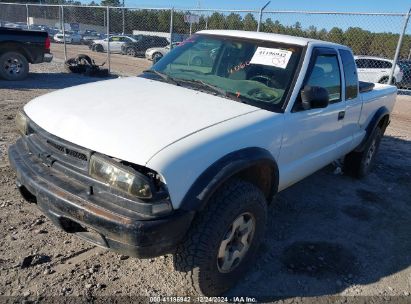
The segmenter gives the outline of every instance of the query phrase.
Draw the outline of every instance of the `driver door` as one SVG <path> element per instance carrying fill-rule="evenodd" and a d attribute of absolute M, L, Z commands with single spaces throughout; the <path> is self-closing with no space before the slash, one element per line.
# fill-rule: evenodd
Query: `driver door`
<path fill-rule="evenodd" d="M 281 174 L 280 179 L 280 190 L 309 175 L 340 157 L 338 146 L 338 142 L 344 139 L 343 126 L 343 120 L 345 113 L 345 102 L 342 95 L 343 87 L 339 56 L 335 49 L 327 48 L 317 48 L 313 50 L 310 64 L 302 88 L 306 85 L 316 86 L 320 86 L 324 88 L 328 91 L 330 98 L 330 103 L 326 108 L 303 109 L 300 98 L 297 98 L 291 112 L 285 113 L 285 122 L 282 145 L 279 157 L 279 165 Z"/>
<path fill-rule="evenodd" d="M 113 52 L 120 52 L 121 50 L 121 37 L 113 36 L 114 37 L 110 37 L 110 50 Z"/>

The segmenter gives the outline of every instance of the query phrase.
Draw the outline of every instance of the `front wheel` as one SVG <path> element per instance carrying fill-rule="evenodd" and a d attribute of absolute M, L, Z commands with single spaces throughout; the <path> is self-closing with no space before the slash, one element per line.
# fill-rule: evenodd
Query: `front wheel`
<path fill-rule="evenodd" d="M 127 48 L 126 53 L 129 57 L 130 56 L 135 57 L 136 55 L 136 51 L 132 48 Z"/>
<path fill-rule="evenodd" d="M 157 52 L 153 54 L 152 58 L 155 62 L 156 61 L 160 60 L 163 56 L 163 54 L 159 52 Z"/>
<path fill-rule="evenodd" d="M 240 180 L 232 180 L 227 183 L 213 196 L 205 209 L 195 219 L 185 240 L 179 247 L 174 256 L 174 263 L 176 270 L 184 272 L 184 284 L 192 292 L 208 296 L 218 296 L 233 287 L 245 274 L 248 269 L 252 266 L 258 250 L 259 245 L 264 236 L 267 214 L 267 202 L 262 192 L 253 184 Z"/>
<path fill-rule="evenodd" d="M 28 74 L 29 70 L 29 65 L 27 59 L 21 54 L 17 52 L 7 52 L 0 56 L 0 78 L 7 80 L 21 80 L 26 78 Z"/>
<path fill-rule="evenodd" d="M 383 131 L 380 127 L 376 127 L 369 139 L 363 151 L 359 152 L 352 152 L 347 155 L 344 160 L 344 173 L 354 177 L 361 178 L 367 175 L 373 167 L 381 139 L 383 135 Z"/>

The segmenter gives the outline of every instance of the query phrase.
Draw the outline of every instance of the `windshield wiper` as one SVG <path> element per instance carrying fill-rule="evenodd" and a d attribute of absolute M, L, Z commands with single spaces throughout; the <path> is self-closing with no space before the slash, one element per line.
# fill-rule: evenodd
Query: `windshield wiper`
<path fill-rule="evenodd" d="M 164 80 L 169 83 L 171 83 L 175 85 L 179 85 L 173 78 L 166 74 L 152 69 L 142 71 L 145 73 L 152 73 L 156 75 L 161 77 Z"/>
<path fill-rule="evenodd" d="M 205 87 L 212 90 L 215 93 L 223 97 L 227 97 L 227 91 L 224 90 L 218 87 L 208 83 L 201 80 L 194 79 L 188 80 L 184 79 L 180 79 L 177 81 L 198 85 L 196 86 L 201 85 L 199 86 L 203 88 Z"/>

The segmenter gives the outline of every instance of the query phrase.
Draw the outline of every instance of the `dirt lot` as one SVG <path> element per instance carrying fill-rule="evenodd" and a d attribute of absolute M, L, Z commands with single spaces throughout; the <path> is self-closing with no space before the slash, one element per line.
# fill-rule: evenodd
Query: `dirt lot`
<path fill-rule="evenodd" d="M 337 173 L 332 165 L 281 193 L 269 209 L 269 224 L 259 259 L 249 274 L 230 294 L 256 296 L 260 299 L 283 299 L 287 302 L 307 302 L 307 297 L 326 296 L 376 296 L 376 300 L 393 299 L 411 300 L 411 194 L 411 97 L 399 96 L 392 121 L 382 142 L 378 157 L 378 164 L 370 175 L 362 180 L 356 180 Z M 59 230 L 32 205 L 22 200 L 15 186 L 15 175 L 8 165 L 7 148 L 18 137 L 14 131 L 14 117 L 18 109 L 33 98 L 56 89 L 98 80 L 64 73 L 58 63 L 31 66 L 33 72 L 27 80 L 16 83 L 0 81 L 0 295 L 28 297 L 70 295 L 81 295 L 89 298 L 118 295 L 146 296 L 185 295 L 185 288 L 180 285 L 180 274 L 173 272 L 172 255 L 155 259 L 141 260 L 125 257 L 88 244 Z"/>
<path fill-rule="evenodd" d="M 118 54 L 111 54 L 111 72 L 126 76 L 134 76 L 140 73 L 145 69 L 149 68 L 152 64 L 152 62 L 144 58 L 140 58 L 134 57 Z M 107 54 L 105 53 L 92 52 L 87 46 L 83 45 L 71 45 L 67 44 L 67 58 L 75 57 L 79 54 L 85 54 L 90 56 L 95 60 L 96 64 L 100 65 L 106 62 L 104 68 L 108 66 L 107 58 Z M 64 61 L 64 48 L 63 44 L 51 43 L 51 51 L 53 54 L 55 59 L 60 62 Z"/>

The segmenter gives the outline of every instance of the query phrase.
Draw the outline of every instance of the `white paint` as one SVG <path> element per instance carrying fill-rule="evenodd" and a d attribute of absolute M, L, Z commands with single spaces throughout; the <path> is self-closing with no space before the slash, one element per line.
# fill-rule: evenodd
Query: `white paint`
<path fill-rule="evenodd" d="M 384 105 L 391 112 L 395 102 L 396 87 L 377 84 L 374 90 L 360 95 L 356 100 L 344 101 L 344 81 L 342 87 L 343 101 L 330 105 L 326 108 L 295 112 L 290 111 L 300 91 L 314 47 L 329 47 L 339 49 L 349 49 L 345 46 L 302 38 L 263 33 L 231 31 L 202 31 L 202 33 L 231 36 L 296 44 L 307 46 L 304 60 L 293 92 L 284 113 L 275 113 L 226 99 L 161 82 L 134 77 L 89 84 L 53 92 L 35 99 L 24 107 L 28 116 L 45 130 L 68 141 L 104 154 L 148 167 L 160 173 L 167 184 L 174 208 L 178 208 L 183 198 L 195 180 L 213 163 L 230 152 L 249 147 L 259 147 L 268 150 L 277 161 L 280 172 L 279 181 L 281 190 L 309 175 L 354 149 L 365 136 L 365 129 L 377 109 Z M 339 111 L 346 111 L 345 120 L 338 120 Z"/>
<path fill-rule="evenodd" d="M 358 71 L 358 76 L 361 81 L 372 82 L 376 83 L 380 82 L 385 79 L 388 80 L 390 72 L 392 68 L 393 60 L 383 58 L 379 57 L 367 56 L 354 56 L 355 59 L 358 65 L 358 60 L 361 60 L 367 66 L 358 66 Z M 401 82 L 403 77 L 403 72 L 398 64 L 395 65 L 393 76 L 396 82 Z"/>
<path fill-rule="evenodd" d="M 143 165 L 156 153 L 168 145 L 172 144 L 184 137 L 229 119 L 254 111 L 262 111 L 257 108 L 230 100 L 162 82 L 135 77 L 97 82 L 69 88 L 57 91 L 38 97 L 27 104 L 24 109 L 27 114 L 34 122 L 47 131 L 68 141 L 92 150 L 134 163 Z"/>
<path fill-rule="evenodd" d="M 259 32 L 246 31 L 234 30 L 204 30 L 196 33 L 200 34 L 217 35 L 231 37 L 235 37 L 258 40 L 285 43 L 297 45 L 305 46 L 311 43 L 323 44 L 329 46 L 340 46 L 336 44 L 313 39 L 279 34 Z M 347 47 L 341 46 L 345 48 Z"/>
<path fill-rule="evenodd" d="M 110 36 L 110 52 L 115 53 L 121 53 L 121 49 L 122 45 L 123 45 L 130 42 L 135 42 L 137 41 L 133 38 L 128 36 L 120 35 L 112 35 L 114 36 Z M 108 38 L 104 38 L 106 39 L 93 40 L 94 45 L 100 45 L 102 46 L 104 51 L 108 51 Z"/>

